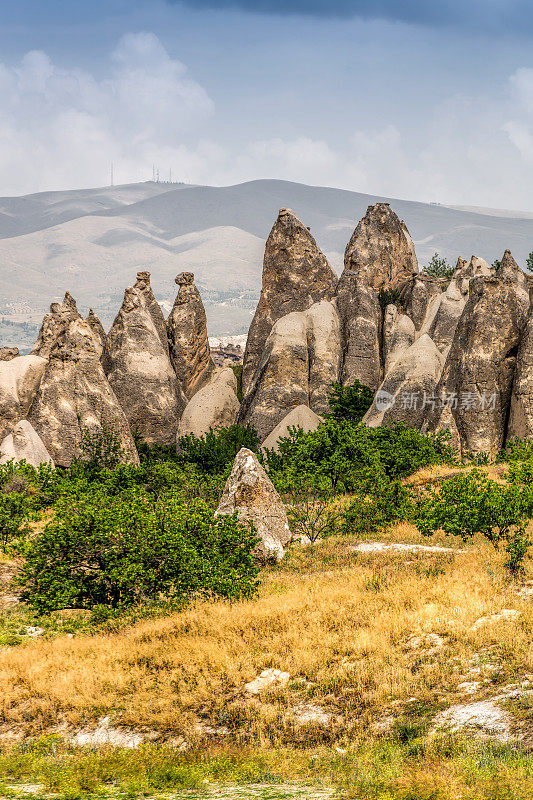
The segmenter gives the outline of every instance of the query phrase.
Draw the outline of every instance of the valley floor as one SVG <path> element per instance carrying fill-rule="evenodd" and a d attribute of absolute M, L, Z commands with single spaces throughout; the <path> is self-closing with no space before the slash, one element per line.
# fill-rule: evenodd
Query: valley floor
<path fill-rule="evenodd" d="M 480 539 L 467 546 L 436 536 L 424 540 L 413 526 L 402 523 L 379 535 L 379 544 L 363 547 L 355 537 L 329 538 L 314 546 L 294 547 L 280 565 L 264 571 L 258 598 L 239 602 L 204 602 L 179 613 L 146 619 L 69 617 L 58 612 L 45 621 L 16 606 L 2 614 L 0 666 L 1 727 L 0 796 L 113 797 L 159 796 L 241 798 L 324 798 L 332 796 L 373 800 L 521 800 L 533 797 L 533 564 L 529 561 L 521 583 L 511 582 L 502 566 L 503 558 Z M 249 685 L 264 669 L 273 681 L 257 692 Z"/>

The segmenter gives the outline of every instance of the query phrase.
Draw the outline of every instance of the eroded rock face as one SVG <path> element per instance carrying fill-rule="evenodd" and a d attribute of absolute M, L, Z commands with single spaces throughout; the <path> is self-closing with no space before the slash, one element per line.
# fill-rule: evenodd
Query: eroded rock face
<path fill-rule="evenodd" d="M 82 437 L 82 429 L 96 431 L 104 426 L 118 437 L 120 445 L 124 453 L 124 461 L 128 463 L 138 463 L 138 456 L 125 415 L 108 382 L 100 362 L 101 350 L 100 342 L 86 322 L 80 319 L 74 319 L 53 347 L 41 383 L 27 418 L 40 437 L 56 465 L 68 466 L 74 458 L 80 455 L 79 447 Z"/>
<path fill-rule="evenodd" d="M 232 368 L 223 368 L 214 372 L 208 383 L 195 394 L 188 403 L 180 420 L 178 431 L 178 437 L 193 434 L 198 437 L 207 433 L 210 429 L 214 430 L 220 427 L 228 427 L 234 424 L 240 405 L 237 395 L 237 381 Z"/>
<path fill-rule="evenodd" d="M 102 346 L 102 360 L 105 361 L 107 354 L 107 336 L 103 327 L 98 317 L 92 309 L 90 309 L 86 321 L 95 335 L 99 338 Z"/>
<path fill-rule="evenodd" d="M 19 356 L 21 356 L 17 347 L 0 347 L 0 361 L 10 361 Z"/>
<path fill-rule="evenodd" d="M 18 356 L 17 358 L 7 361 L 0 361 L 0 439 L 4 438 L 20 420 L 26 418 L 35 397 L 46 367 L 46 359 L 35 355 Z"/>
<path fill-rule="evenodd" d="M 293 312 L 276 321 L 268 338 L 258 367 L 243 399 L 238 418 L 239 424 L 250 424 L 255 427 L 261 439 L 265 438 L 292 408 L 302 404 L 308 405 L 309 371 L 309 357 L 307 339 L 307 320 L 304 312 Z"/>
<path fill-rule="evenodd" d="M 15 462 L 25 461 L 28 465 L 38 468 L 41 464 L 49 464 L 53 467 L 53 462 L 42 441 L 30 423 L 25 419 L 15 425 L 12 432 L 4 439 L 0 445 L 0 464 L 4 464 L 12 460 Z"/>
<path fill-rule="evenodd" d="M 261 361 L 244 396 L 238 419 L 241 424 L 252 424 L 256 429 L 263 440 L 291 410 L 300 405 L 309 406 L 316 414 L 329 411 L 327 395 L 333 382 L 338 381 L 341 361 L 340 322 L 334 303 L 324 300 L 315 304 L 304 312 L 292 312 L 275 323 L 265 345 Z"/>
<path fill-rule="evenodd" d="M 290 313 L 304 311 L 318 301 L 331 299 L 337 282 L 337 277 L 309 231 L 291 210 L 283 208 L 280 212 L 267 240 L 264 259 L 261 296 L 249 331 L 243 366 L 243 386 L 246 391 L 260 362 L 267 339 L 276 321 Z"/>
<path fill-rule="evenodd" d="M 154 296 L 150 281 L 151 272 L 141 271 L 137 273 L 137 279 L 134 287 L 142 297 L 146 308 L 150 314 L 164 350 L 168 351 L 168 344 L 166 322 L 162 311 Z"/>
<path fill-rule="evenodd" d="M 289 412 L 264 440 L 262 444 L 262 448 L 277 451 L 279 446 L 279 441 L 283 438 L 289 436 L 289 428 L 301 428 L 304 433 L 315 431 L 324 419 L 313 411 L 306 405 L 300 405 Z"/>
<path fill-rule="evenodd" d="M 469 292 L 470 281 L 477 277 L 489 277 L 494 274 L 488 264 L 482 259 L 473 255 L 468 263 L 459 257 L 453 276 L 446 290 L 432 300 L 428 307 L 427 316 L 420 333 L 427 333 L 433 340 L 441 352 L 447 355 L 459 320 L 467 303 Z"/>
<path fill-rule="evenodd" d="M 206 315 L 199 291 L 194 284 L 194 274 L 186 272 L 178 275 L 175 280 L 180 288 L 167 322 L 167 329 L 171 360 L 181 386 L 186 396 L 190 398 L 207 383 L 214 369 L 214 364 L 211 358 L 207 332 Z"/>
<path fill-rule="evenodd" d="M 515 272 L 507 259 L 502 272 L 490 277 L 471 279 L 468 301 L 459 321 L 436 393 L 439 399 L 438 407 L 428 418 L 428 430 L 449 429 L 452 435 L 452 442 L 463 456 L 485 452 L 491 457 L 496 456 L 503 444 L 518 346 L 524 329 L 529 305 L 529 298 L 523 287 L 521 276 Z"/>
<path fill-rule="evenodd" d="M 154 321 L 153 305 L 145 289 L 141 290 L 137 286 L 126 289 L 123 303 L 107 337 L 107 354 L 105 368 L 110 385 L 125 413 L 131 429 L 139 432 L 145 441 L 154 444 L 174 446 L 179 420 L 187 403 L 171 364 L 167 348 L 163 346 L 159 331 Z"/>
<path fill-rule="evenodd" d="M 284 505 L 270 480 L 252 451 L 242 448 L 236 456 L 232 471 L 226 483 L 222 497 L 215 516 L 236 514 L 242 522 L 251 521 L 256 528 L 260 540 L 254 551 L 254 556 L 260 561 L 280 561 L 290 540 L 291 536 Z"/>
<path fill-rule="evenodd" d="M 384 374 L 386 375 L 396 360 L 413 344 L 416 334 L 415 326 L 411 318 L 398 310 L 397 306 L 390 304 L 385 310 L 383 329 L 383 346 Z"/>
<path fill-rule="evenodd" d="M 413 242 L 404 222 L 399 219 L 388 203 L 378 203 L 368 207 L 366 214 L 357 226 L 346 248 L 344 261 L 346 270 L 350 270 L 362 281 L 374 289 L 399 289 L 419 271 Z"/>
<path fill-rule="evenodd" d="M 356 379 L 375 391 L 382 381 L 381 346 L 382 314 L 377 292 L 357 277 L 355 273 L 349 269 L 345 269 L 339 281 L 335 299 L 341 325 L 342 360 L 341 371 L 341 382 L 345 385 L 353 385 Z"/>
<path fill-rule="evenodd" d="M 64 335 L 71 321 L 81 318 L 74 299 L 67 290 L 63 300 L 60 304 L 56 302 L 51 304 L 49 312 L 45 316 L 38 337 L 37 341 L 32 350 L 32 355 L 38 355 L 47 359 L 52 349 L 62 335 Z"/>
<path fill-rule="evenodd" d="M 420 430 L 435 401 L 435 393 L 445 359 L 428 335 L 423 334 L 409 348 L 403 351 L 393 363 L 377 393 L 373 403 L 363 420 L 369 427 L 388 426 L 401 422 Z"/>
<path fill-rule="evenodd" d="M 435 298 L 441 295 L 441 286 L 435 279 L 419 274 L 411 279 L 401 291 L 401 301 L 406 310 L 406 312 L 413 322 L 417 331 L 421 329 L 428 312 L 428 308 Z"/>
<path fill-rule="evenodd" d="M 533 309 L 530 309 L 525 330 L 519 346 L 513 385 L 510 414 L 507 437 L 508 441 L 516 437 L 528 439 L 533 439 Z"/>
<path fill-rule="evenodd" d="M 331 389 L 331 384 L 339 379 L 342 356 L 340 320 L 334 303 L 324 300 L 314 304 L 305 312 L 308 352 L 309 375 L 308 380 L 308 406 L 317 414 L 329 413 L 328 393 Z"/>

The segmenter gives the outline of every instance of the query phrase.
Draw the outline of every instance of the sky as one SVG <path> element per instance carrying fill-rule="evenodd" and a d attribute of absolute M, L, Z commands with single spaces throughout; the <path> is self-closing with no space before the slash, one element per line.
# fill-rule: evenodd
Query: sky
<path fill-rule="evenodd" d="M 533 4 L 528 0 L 403 0 L 63 0 L 0 0 L 0 195 L 16 195 L 39 191 L 98 186 L 109 183 L 112 162 L 116 183 L 151 179 L 154 164 L 162 178 L 202 184 L 225 185 L 261 178 L 278 178 L 414 200 L 533 211 Z"/>

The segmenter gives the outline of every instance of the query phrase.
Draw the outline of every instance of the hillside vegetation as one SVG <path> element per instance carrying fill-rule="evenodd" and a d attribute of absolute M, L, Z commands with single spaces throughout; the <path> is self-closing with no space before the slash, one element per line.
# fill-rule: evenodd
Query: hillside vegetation
<path fill-rule="evenodd" d="M 529 554 L 533 459 L 532 446 L 515 441 L 494 465 L 458 464 L 444 434 L 426 435 L 402 426 L 372 429 L 360 424 L 362 393 L 337 389 L 330 396 L 331 416 L 311 434 L 293 430 L 277 451 L 262 457 L 270 476 L 285 500 L 292 527 L 311 536 L 292 546 L 282 562 L 260 568 L 251 556 L 256 533 L 234 517 L 213 517 L 226 478 L 240 446 L 259 449 L 254 430 L 237 426 L 202 437 L 181 439 L 180 454 L 139 444 L 141 465 L 122 465 L 112 431 L 84 439 L 83 456 L 64 471 L 10 464 L 0 469 L 4 573 L 15 572 L 22 603 L 6 602 L 1 621 L 0 681 L 2 708 L 0 771 L 7 785 L 34 784 L 59 796 L 170 794 L 179 789 L 204 790 L 212 784 L 259 785 L 242 796 L 289 797 L 296 786 L 309 798 L 331 787 L 345 797 L 380 800 L 525 799 L 533 793 L 531 691 L 533 687 L 532 566 Z M 75 739 L 102 731 L 115 732 L 123 748 L 80 749 Z M 265 670 L 278 670 L 271 683 L 256 691 L 252 683 Z M 470 709 L 473 728 L 460 726 Z"/>

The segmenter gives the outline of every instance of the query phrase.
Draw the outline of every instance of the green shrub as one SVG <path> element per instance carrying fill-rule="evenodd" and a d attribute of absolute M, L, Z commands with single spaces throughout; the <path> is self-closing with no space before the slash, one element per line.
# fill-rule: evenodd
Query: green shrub
<path fill-rule="evenodd" d="M 317 476 L 306 473 L 302 475 L 288 477 L 284 485 L 280 487 L 285 499 L 288 503 L 286 508 L 289 526 L 294 537 L 306 537 L 311 543 L 315 543 L 318 539 L 335 534 L 339 528 L 339 513 L 330 507 L 335 494 L 330 480 L 319 479 Z"/>
<path fill-rule="evenodd" d="M 17 492 L 10 492 L 6 494 L 2 492 L 0 495 L 0 546 L 3 551 L 7 549 L 17 541 L 26 536 L 29 532 L 28 522 L 31 516 L 30 505 L 25 494 Z"/>
<path fill-rule="evenodd" d="M 532 486 L 519 486 L 513 483 L 499 484 L 480 471 L 475 469 L 444 482 L 438 490 L 433 490 L 428 497 L 420 500 L 416 512 L 416 523 L 422 535 L 431 535 L 439 530 L 467 541 L 477 534 L 482 534 L 496 549 L 503 545 L 508 555 L 507 568 L 516 573 L 522 569 L 522 562 L 531 543 L 525 532 L 524 522 L 533 511 Z"/>
<path fill-rule="evenodd" d="M 373 403 L 374 394 L 372 390 L 368 387 L 356 380 L 352 386 L 342 386 L 338 381 L 332 384 L 331 390 L 328 394 L 328 402 L 331 413 L 329 416 L 338 421 L 343 420 L 347 420 L 355 422 L 360 422 Z"/>
<path fill-rule="evenodd" d="M 448 263 L 446 259 L 440 257 L 438 253 L 434 253 L 427 266 L 423 267 L 422 274 L 439 279 L 450 279 L 453 275 L 454 271 L 454 267 Z"/>
<path fill-rule="evenodd" d="M 447 433 L 424 434 L 400 424 L 390 428 L 370 428 L 362 424 L 328 419 L 314 431 L 304 434 L 301 429 L 291 429 L 288 436 L 279 441 L 277 453 L 266 451 L 262 458 L 276 487 L 283 487 L 284 482 L 305 474 L 314 475 L 321 481 L 329 480 L 335 492 L 354 492 L 368 475 L 381 470 L 389 479 L 405 477 L 425 466 L 442 463 L 455 463 L 455 452 L 447 445 Z"/>
<path fill-rule="evenodd" d="M 509 463 L 527 461 L 533 459 L 533 441 L 522 439 L 517 437 L 506 443 L 505 447 L 500 453 L 497 460 L 500 462 L 507 462 Z"/>
<path fill-rule="evenodd" d="M 102 604 L 116 608 L 163 598 L 170 602 L 197 595 L 215 595 L 228 598 L 252 595 L 255 591 L 257 571 L 251 553 L 258 539 L 251 526 L 240 523 L 235 516 L 214 518 L 212 508 L 199 498 L 187 507 L 179 497 L 168 494 L 161 500 L 154 500 L 138 491 L 132 490 L 115 497 L 103 494 L 83 495 L 73 503 L 69 497 L 58 505 L 55 517 L 40 534 L 25 543 L 22 550 L 25 559 L 20 578 L 24 600 L 41 613 L 68 607 L 89 608 Z"/>
<path fill-rule="evenodd" d="M 178 438 L 178 451 L 181 462 L 195 464 L 200 471 L 212 474 L 226 472 L 231 466 L 239 450 L 244 447 L 254 451 L 258 450 L 260 442 L 257 432 L 252 426 L 245 426 L 233 425 L 227 428 L 220 428 L 210 431 L 201 437 L 197 437 L 192 434 Z"/>
<path fill-rule="evenodd" d="M 381 309 L 383 310 L 389 305 L 399 305 L 400 297 L 400 293 L 398 289 L 386 289 L 380 288 L 378 294 L 378 299 Z"/>
<path fill-rule="evenodd" d="M 410 518 L 412 514 L 413 504 L 409 489 L 397 479 L 390 479 L 381 471 L 368 476 L 368 480 L 360 486 L 355 495 L 345 507 L 342 512 L 342 532 L 346 534 L 370 534 L 382 530 L 392 524 Z"/>
<path fill-rule="evenodd" d="M 87 427 L 83 427 L 81 431 L 81 441 L 79 447 L 81 454 L 80 460 L 87 471 L 97 471 L 113 469 L 119 464 L 124 461 L 125 453 L 122 447 L 120 439 L 117 433 L 103 424 L 101 428 L 91 429 Z"/>

